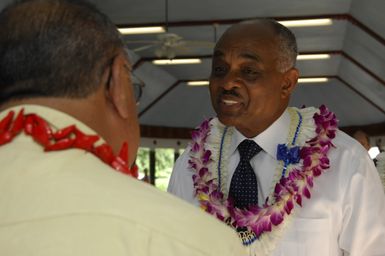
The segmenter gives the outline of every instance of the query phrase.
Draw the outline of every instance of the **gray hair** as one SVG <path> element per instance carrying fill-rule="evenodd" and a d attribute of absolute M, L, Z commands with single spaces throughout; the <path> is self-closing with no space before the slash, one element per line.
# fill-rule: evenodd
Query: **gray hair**
<path fill-rule="evenodd" d="M 119 50 L 124 48 L 124 44 L 116 27 L 109 18 L 87 2 L 80 0 L 22 0 L 14 3 L 5 8 L 0 14 L 0 103 L 15 99 L 38 97 L 52 97 L 83 98 L 97 90 L 103 72 L 110 63 Z"/>
<path fill-rule="evenodd" d="M 260 18 L 262 19 L 249 20 L 241 22 L 246 24 L 249 23 L 257 23 L 269 26 L 274 34 L 276 39 L 278 59 L 277 68 L 280 72 L 285 72 L 291 68 L 295 66 L 298 53 L 296 39 L 292 31 L 278 22 L 272 19 Z"/>
<path fill-rule="evenodd" d="M 274 30 L 277 40 L 279 59 L 277 64 L 278 71 L 285 72 L 291 68 L 295 66 L 298 53 L 296 39 L 294 35 L 291 30 L 274 20 L 270 20 L 270 23 Z"/>

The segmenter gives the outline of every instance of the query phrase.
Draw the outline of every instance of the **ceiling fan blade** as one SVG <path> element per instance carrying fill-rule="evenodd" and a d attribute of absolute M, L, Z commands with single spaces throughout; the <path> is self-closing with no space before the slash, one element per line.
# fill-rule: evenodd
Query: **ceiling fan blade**
<path fill-rule="evenodd" d="M 194 51 L 190 48 L 192 47 L 180 46 L 175 48 L 176 53 L 181 54 L 181 53 L 186 54 L 192 53 Z"/>
<path fill-rule="evenodd" d="M 174 48 L 166 47 L 158 47 L 154 52 L 158 59 L 159 58 L 164 58 L 173 59 L 175 56 L 176 55 L 175 50 Z"/>
<path fill-rule="evenodd" d="M 137 52 L 145 50 L 156 46 L 156 44 L 150 44 L 152 45 L 147 45 L 143 46 L 133 49 L 132 50 L 132 51 Z"/>
<path fill-rule="evenodd" d="M 127 40 L 126 42 L 125 40 L 125 44 L 155 44 L 160 43 L 159 41 L 155 40 Z"/>
<path fill-rule="evenodd" d="M 192 41 L 184 41 L 184 45 L 188 47 L 195 47 L 200 48 L 198 47 L 209 48 L 213 48 L 215 47 L 215 43 L 214 42 L 206 41 L 196 41 L 190 40 Z"/>

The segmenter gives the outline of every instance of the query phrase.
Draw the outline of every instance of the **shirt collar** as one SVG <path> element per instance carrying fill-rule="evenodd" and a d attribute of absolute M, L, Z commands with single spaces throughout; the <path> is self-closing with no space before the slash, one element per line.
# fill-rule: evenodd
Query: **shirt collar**
<path fill-rule="evenodd" d="M 94 130 L 75 118 L 65 113 L 55 109 L 40 105 L 27 104 L 23 104 L 5 109 L 0 113 L 0 120 L 4 116 L 10 111 L 13 110 L 16 116 L 23 107 L 24 111 L 24 114 L 30 114 L 34 113 L 39 115 L 54 127 L 60 129 L 67 127 L 71 125 L 76 125 L 76 127 L 84 133 L 89 135 L 94 134 L 98 134 Z"/>
<path fill-rule="evenodd" d="M 232 155 L 235 152 L 238 146 L 244 139 L 248 139 L 253 140 L 268 154 L 276 160 L 277 148 L 278 144 L 287 144 L 288 131 L 290 126 L 290 115 L 286 109 L 283 114 L 271 125 L 265 130 L 261 133 L 255 137 L 251 138 L 247 138 L 243 135 L 236 129 L 235 129 L 232 137 L 232 141 L 230 147 L 230 151 Z"/>

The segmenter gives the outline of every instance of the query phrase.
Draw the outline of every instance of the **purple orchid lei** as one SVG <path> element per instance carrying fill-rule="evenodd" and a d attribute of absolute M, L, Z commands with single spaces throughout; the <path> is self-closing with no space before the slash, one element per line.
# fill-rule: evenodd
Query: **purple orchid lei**
<path fill-rule="evenodd" d="M 193 181 L 196 197 L 199 201 L 202 208 L 207 212 L 215 216 L 220 220 L 229 224 L 235 228 L 240 227 L 246 227 L 254 232 L 257 238 L 265 232 L 271 232 L 273 226 L 278 226 L 283 222 L 285 217 L 291 214 L 294 207 L 295 203 L 302 207 L 302 201 L 304 197 L 310 199 L 311 195 L 310 190 L 313 186 L 313 179 L 319 176 L 329 168 L 329 160 L 327 154 L 331 147 L 334 147 L 331 140 L 335 138 L 337 127 L 337 120 L 335 115 L 322 105 L 313 117 L 315 125 L 315 131 L 317 135 L 313 138 L 307 141 L 303 147 L 299 149 L 299 157 L 302 162 L 301 168 L 295 168 L 288 173 L 287 177 L 283 175 L 275 186 L 273 195 L 274 200 L 270 204 L 268 198 L 262 207 L 256 206 L 251 207 L 247 210 L 234 207 L 232 201 L 225 198 L 219 186 L 217 178 L 212 178 L 212 174 L 209 169 L 209 165 L 213 160 L 211 151 L 205 148 L 207 138 L 210 134 L 210 120 L 206 120 L 192 133 L 191 156 L 189 162 L 190 168 L 194 169 Z M 297 154 L 297 151 L 290 154 Z"/>

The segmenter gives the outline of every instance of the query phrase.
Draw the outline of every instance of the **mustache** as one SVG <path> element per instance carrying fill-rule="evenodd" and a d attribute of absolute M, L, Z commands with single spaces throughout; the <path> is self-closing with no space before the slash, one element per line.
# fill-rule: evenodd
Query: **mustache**
<path fill-rule="evenodd" d="M 235 89 L 227 90 L 222 89 L 219 94 L 218 96 L 221 97 L 227 95 L 238 97 L 240 97 L 240 95 Z"/>

